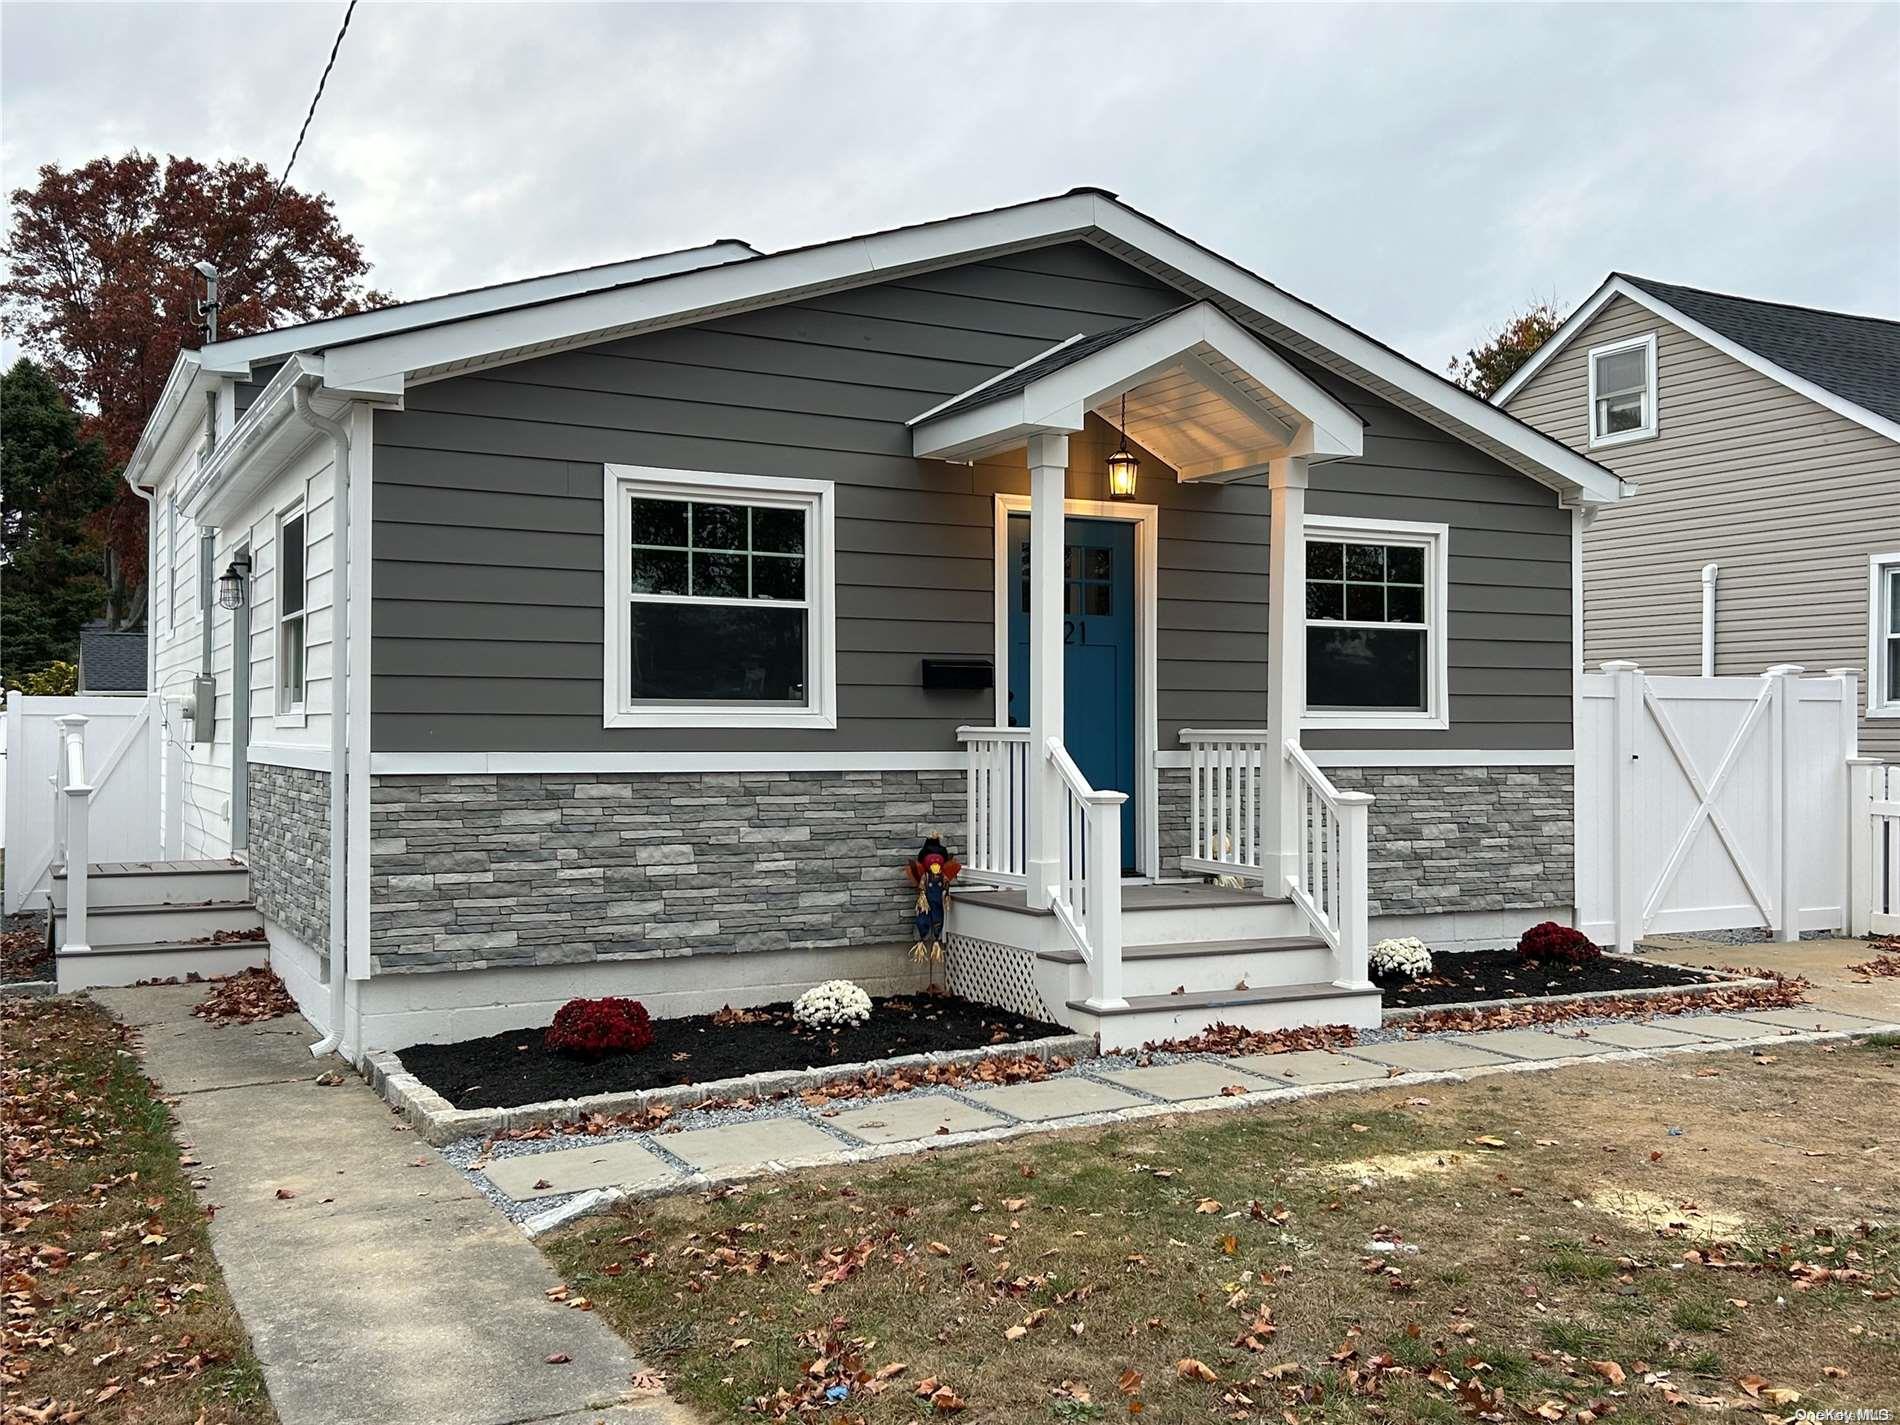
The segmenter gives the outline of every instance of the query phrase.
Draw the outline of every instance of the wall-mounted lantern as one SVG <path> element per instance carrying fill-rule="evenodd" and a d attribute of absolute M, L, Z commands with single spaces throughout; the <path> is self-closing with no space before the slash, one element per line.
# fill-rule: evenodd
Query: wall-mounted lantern
<path fill-rule="evenodd" d="M 219 580 L 219 606 L 228 610 L 234 610 L 244 605 L 251 566 L 248 556 L 241 555 L 233 560 Z"/>

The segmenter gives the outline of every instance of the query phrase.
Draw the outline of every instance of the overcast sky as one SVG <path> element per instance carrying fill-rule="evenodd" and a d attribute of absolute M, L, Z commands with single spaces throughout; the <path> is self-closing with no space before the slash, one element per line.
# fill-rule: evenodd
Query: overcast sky
<path fill-rule="evenodd" d="M 1797 303 L 1900 316 L 1900 6 L 1650 6 L 564 5 L 364 4 L 359 7 L 294 178 L 328 193 L 375 265 L 374 283 L 406 298 L 733 236 L 770 250 L 1096 184 L 1437 369 L 1511 310 L 1541 296 L 1574 305 L 1611 269 Z M 10 192 L 46 161 L 67 164 L 128 149 L 285 162 L 344 5 L 9 4 L 0 11 L 0 176 Z"/>

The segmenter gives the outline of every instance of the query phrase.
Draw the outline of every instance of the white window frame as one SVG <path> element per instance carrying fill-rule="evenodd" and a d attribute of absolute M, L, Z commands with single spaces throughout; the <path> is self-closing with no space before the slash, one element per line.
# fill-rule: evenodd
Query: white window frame
<path fill-rule="evenodd" d="M 1890 581 L 1900 581 L 1900 550 L 1869 555 L 1868 660 L 1866 716 L 1871 719 L 1900 719 L 1900 700 L 1888 699 L 1886 692 L 1891 663 L 1900 657 L 1900 650 L 1896 650 L 1896 640 L 1900 640 L 1900 626 L 1895 626 L 1892 616 L 1892 603 L 1887 586 Z"/>
<path fill-rule="evenodd" d="M 175 593 L 177 554 L 177 515 L 175 498 L 169 494 L 165 498 L 161 530 L 162 560 L 161 566 L 164 572 L 164 598 L 162 604 L 163 617 L 161 623 L 163 632 L 169 636 L 176 632 Z"/>
<path fill-rule="evenodd" d="M 837 725 L 835 609 L 835 506 L 834 482 L 611 464 L 604 466 L 604 602 L 603 725 L 608 728 L 762 728 L 835 729 Z M 640 496 L 732 502 L 807 510 L 807 701 L 805 706 L 761 705 L 755 708 L 729 703 L 635 703 L 631 697 L 629 647 L 631 606 L 635 601 L 680 602 L 674 596 L 633 594 L 630 589 L 631 500 Z M 750 600 L 718 601 L 751 604 Z"/>
<path fill-rule="evenodd" d="M 270 580 L 273 598 L 273 722 L 280 727 L 304 727 L 307 723 L 308 666 L 310 653 L 309 620 L 310 582 L 309 557 L 310 545 L 309 502 L 306 493 L 275 512 Z M 303 549 L 303 596 L 299 610 L 286 616 L 284 596 L 284 528 L 291 520 L 300 520 Z M 292 621 L 299 627 L 302 644 L 299 665 L 300 679 L 294 700 L 287 700 L 285 674 L 285 640 Z"/>
<path fill-rule="evenodd" d="M 1652 330 L 1642 335 L 1590 348 L 1587 363 L 1589 401 L 1587 409 L 1589 447 L 1593 449 L 1611 447 L 1656 438 L 1659 428 L 1658 383 L 1656 349 L 1656 332 Z M 1597 373 L 1599 359 L 1637 348 L 1645 350 L 1646 384 L 1643 393 L 1645 421 L 1643 425 L 1633 430 L 1604 434 L 1598 430 L 1598 402 Z"/>
<path fill-rule="evenodd" d="M 1420 710 L 1358 709 L 1307 709 L 1300 722 L 1306 729 L 1448 730 L 1448 575 L 1449 525 L 1438 523 L 1308 515 L 1301 530 L 1308 547 L 1313 542 L 1350 542 L 1417 546 L 1424 550 L 1426 706 Z M 1301 600 L 1302 676 L 1305 680 L 1305 631 L 1314 624 L 1342 627 L 1411 627 L 1415 625 L 1329 620 L 1308 620 L 1304 615 L 1307 581 L 1303 572 L 1297 597 Z"/>

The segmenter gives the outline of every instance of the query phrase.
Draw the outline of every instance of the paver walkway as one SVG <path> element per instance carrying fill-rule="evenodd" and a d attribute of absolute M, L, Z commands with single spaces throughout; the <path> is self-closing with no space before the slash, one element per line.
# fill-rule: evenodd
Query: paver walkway
<path fill-rule="evenodd" d="M 189 1014 L 204 985 L 94 991 L 95 998 L 141 1031 L 146 1071 L 176 1103 L 181 1137 L 190 1144 L 203 1201 L 216 1205 L 209 1232 L 220 1267 L 261 1362 L 270 1397 L 284 1425 L 579 1425 L 597 1421 L 668 1425 L 695 1418 L 665 1399 L 621 1400 L 640 1364 L 596 1316 L 547 1299 L 557 1280 L 543 1256 L 455 1171 L 407 1131 L 358 1077 L 324 1088 L 314 1081 L 325 1068 L 306 1052 L 316 1033 L 297 1015 L 252 1026 L 213 1027 Z"/>
<path fill-rule="evenodd" d="M 790 1167 L 859 1161 L 869 1157 L 1128 1117 L 1256 1103 L 1288 1092 L 1377 1088 L 1398 1075 L 1485 1073 L 1642 1052 L 1734 1049 L 1808 1033 L 1868 1033 L 1900 1027 L 1900 980 L 1869 984 L 1844 966 L 1869 958 L 1872 948 L 1859 941 L 1809 941 L 1798 946 L 1671 941 L 1667 959 L 1733 968 L 1766 965 L 1811 979 L 1810 1004 L 1795 1009 L 1673 1016 L 1584 1025 L 1568 1024 L 1366 1043 L 1336 1053 L 1315 1051 L 1231 1058 L 1200 1057 L 1136 1068 L 1125 1057 L 1082 1062 L 1076 1071 L 1036 1082 L 956 1089 L 832 1110 L 815 1117 L 760 1115 L 741 1121 L 575 1147 L 572 1140 L 512 1145 L 474 1168 L 503 1195 L 547 1215 L 527 1225 L 536 1232 L 595 1202 L 574 1197 L 600 1189 L 634 1194 L 688 1189 Z"/>

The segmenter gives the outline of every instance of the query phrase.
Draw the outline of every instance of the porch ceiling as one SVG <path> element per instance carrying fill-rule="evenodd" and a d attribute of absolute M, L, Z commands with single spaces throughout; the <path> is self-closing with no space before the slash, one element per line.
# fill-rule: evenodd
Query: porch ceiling
<path fill-rule="evenodd" d="M 914 453 L 921 457 L 966 460 L 1018 447 L 1037 434 L 1079 432 L 1088 412 L 1125 429 L 1127 435 L 1175 469 L 1182 480 L 1232 480 L 1258 471 L 1273 459 L 1294 454 L 1326 459 L 1359 455 L 1364 426 L 1352 413 L 1250 332 L 1209 303 L 1197 303 L 1093 336 L 1072 338 L 911 420 Z"/>

